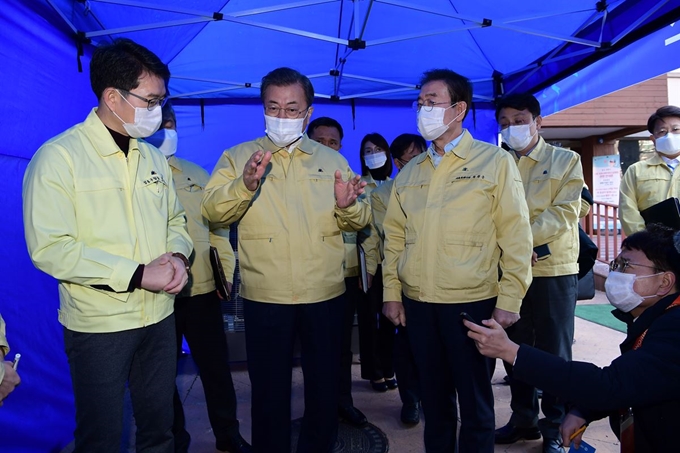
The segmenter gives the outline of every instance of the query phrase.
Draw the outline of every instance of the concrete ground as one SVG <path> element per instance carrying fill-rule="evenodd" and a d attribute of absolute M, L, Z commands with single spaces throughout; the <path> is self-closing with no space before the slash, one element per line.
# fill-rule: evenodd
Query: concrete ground
<path fill-rule="evenodd" d="M 405 426 L 398 420 L 401 404 L 397 390 L 379 394 L 372 390 L 368 382 L 360 378 L 359 364 L 353 364 L 353 394 L 355 405 L 365 413 L 369 420 L 388 436 L 390 453 L 423 453 L 423 422 L 411 428 Z M 191 361 L 184 360 L 182 372 L 178 378 L 180 393 L 183 397 L 188 429 L 193 437 L 190 453 L 215 453 L 214 441 L 207 415 L 201 382 Z M 618 331 L 576 318 L 573 354 L 575 360 L 588 361 L 604 367 L 619 355 L 618 345 L 626 336 Z M 238 411 L 242 435 L 249 440 L 251 435 L 250 412 L 250 383 L 246 368 L 241 364 L 235 364 L 232 372 L 239 403 Z M 601 453 L 619 452 L 619 444 L 609 428 L 607 420 L 601 420 L 590 425 L 583 438 Z M 510 416 L 510 389 L 501 383 L 505 373 L 499 360 L 492 382 L 495 396 L 496 427 L 504 426 Z M 304 413 L 302 370 L 297 366 L 293 371 L 292 406 L 292 419 L 299 418 Z M 495 452 L 519 453 L 539 453 L 541 449 L 541 440 L 535 441 L 523 441 L 507 446 L 496 445 Z M 608 303 L 605 294 L 598 291 L 594 300 L 579 301 L 580 304 Z"/>

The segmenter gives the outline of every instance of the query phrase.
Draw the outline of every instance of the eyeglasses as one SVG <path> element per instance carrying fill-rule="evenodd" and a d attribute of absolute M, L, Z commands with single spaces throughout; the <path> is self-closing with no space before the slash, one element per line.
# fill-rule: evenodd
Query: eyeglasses
<path fill-rule="evenodd" d="M 609 268 L 610 272 L 619 272 L 624 273 L 626 269 L 630 266 L 635 266 L 648 268 L 658 270 L 662 270 L 654 266 L 650 266 L 634 263 L 624 259 L 618 260 L 612 260 L 609 264 Z"/>
<path fill-rule="evenodd" d="M 273 105 L 269 105 L 265 107 L 265 113 L 269 116 L 275 117 L 280 115 L 280 111 L 283 111 L 286 117 L 292 119 L 298 118 L 302 112 L 305 112 L 310 108 L 300 109 L 289 107 L 281 107 Z"/>
<path fill-rule="evenodd" d="M 119 91 L 125 93 L 143 101 L 147 103 L 147 109 L 152 111 L 155 107 L 160 106 L 161 108 L 168 102 L 168 97 L 166 96 L 159 98 L 147 99 L 129 91 L 120 89 Z"/>
<path fill-rule="evenodd" d="M 421 104 L 418 100 L 413 102 L 412 107 L 418 113 L 421 109 L 429 113 L 435 106 L 445 104 L 451 106 L 455 104 L 451 102 L 434 102 L 430 100 L 427 100 Z"/>
<path fill-rule="evenodd" d="M 168 102 L 168 97 L 166 96 L 160 98 L 156 98 L 148 99 L 126 90 L 120 90 L 130 95 L 147 103 L 147 109 L 152 110 L 158 106 L 162 107 Z"/>

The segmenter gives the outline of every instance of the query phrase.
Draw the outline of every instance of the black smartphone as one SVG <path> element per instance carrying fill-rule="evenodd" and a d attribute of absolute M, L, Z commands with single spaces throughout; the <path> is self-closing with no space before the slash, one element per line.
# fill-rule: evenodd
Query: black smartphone
<path fill-rule="evenodd" d="M 540 260 L 547 259 L 551 254 L 548 244 L 544 244 L 533 248 L 537 255 L 537 259 Z"/>
<path fill-rule="evenodd" d="M 474 318 L 467 313 L 466 312 L 462 312 L 460 313 L 461 323 L 463 319 L 475 324 L 485 327 L 484 325 L 480 323 L 475 320 L 474 319 Z"/>

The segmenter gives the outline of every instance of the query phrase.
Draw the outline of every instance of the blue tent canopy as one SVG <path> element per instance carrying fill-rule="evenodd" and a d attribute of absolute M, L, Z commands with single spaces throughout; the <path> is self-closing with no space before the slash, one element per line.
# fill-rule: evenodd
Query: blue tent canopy
<path fill-rule="evenodd" d="M 473 80 L 476 112 L 464 123 L 478 138 L 494 142 L 497 130 L 490 105 L 502 93 L 527 91 L 539 94 L 545 110 L 550 113 L 679 67 L 672 23 L 680 17 L 680 0 L 555 1 L 445 0 L 402 1 L 301 0 L 287 3 L 268 0 L 7 0 L 0 10 L 0 182 L 5 221 L 0 223 L 0 236 L 5 238 L 5 260 L 0 260 L 3 289 L 0 310 L 7 322 L 11 349 L 24 355 L 20 371 L 24 381 L 0 411 L 0 425 L 7 434 L 1 448 L 11 452 L 59 452 L 72 438 L 74 419 L 70 379 L 56 312 L 58 305 L 56 281 L 33 268 L 24 244 L 21 205 L 21 182 L 28 160 L 44 141 L 83 120 L 96 101 L 89 86 L 88 65 L 94 44 L 123 36 L 144 44 L 167 62 L 173 75 L 170 85 L 177 113 L 181 155 L 211 170 L 223 148 L 263 135 L 262 109 L 258 102 L 260 77 L 278 66 L 292 66 L 311 78 L 317 94 L 314 116 L 333 116 L 346 128 L 343 153 L 358 171 L 358 145 L 364 133 L 379 131 L 390 141 L 401 132 L 415 132 L 415 115 L 409 106 L 417 95 L 419 78 L 425 70 L 446 66 Z"/>
<path fill-rule="evenodd" d="M 125 35 L 154 50 L 170 67 L 173 76 L 171 87 L 173 95 L 185 98 L 238 98 L 257 97 L 260 78 L 272 68 L 280 66 L 294 67 L 312 78 L 318 97 L 342 101 L 354 98 L 389 99 L 414 99 L 420 75 L 427 69 L 444 66 L 463 74 L 473 81 L 475 101 L 490 102 L 500 94 L 512 92 L 536 92 L 658 30 L 680 17 L 680 0 L 614 1 L 570 0 L 512 2 L 493 0 L 462 1 L 436 0 L 413 2 L 390 0 L 307 0 L 288 3 L 274 0 L 166 0 L 162 2 L 118 0 L 50 0 L 55 9 L 45 16 L 50 22 L 68 26 L 75 39 L 84 44 Z"/>

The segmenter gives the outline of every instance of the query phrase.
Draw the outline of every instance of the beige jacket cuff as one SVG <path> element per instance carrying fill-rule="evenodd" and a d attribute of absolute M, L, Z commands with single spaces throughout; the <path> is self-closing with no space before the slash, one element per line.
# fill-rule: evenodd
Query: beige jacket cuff
<path fill-rule="evenodd" d="M 496 308 L 504 310 L 513 313 L 519 313 L 521 305 L 521 299 L 517 299 L 516 297 L 512 297 L 507 295 L 503 295 L 499 294 L 497 298 Z"/>
<path fill-rule="evenodd" d="M 386 302 L 394 301 L 398 302 L 402 302 L 402 292 L 401 287 L 395 288 L 389 287 L 383 287 L 383 301 Z"/>

